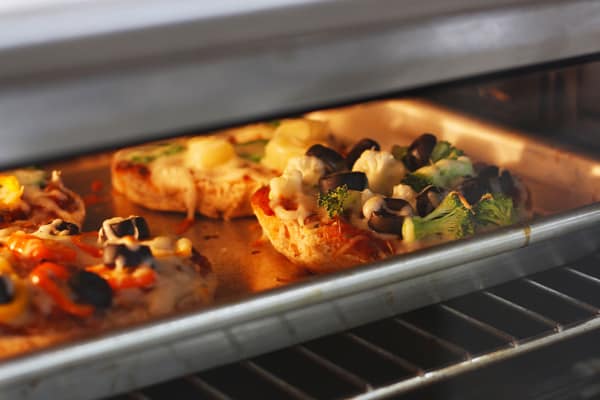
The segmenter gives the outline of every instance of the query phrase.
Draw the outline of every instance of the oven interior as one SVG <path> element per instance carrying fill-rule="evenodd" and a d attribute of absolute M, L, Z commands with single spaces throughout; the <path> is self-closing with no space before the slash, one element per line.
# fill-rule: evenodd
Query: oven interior
<path fill-rule="evenodd" d="M 326 302 L 327 311 L 297 307 L 298 321 L 277 321 L 283 327 L 279 334 L 261 335 L 260 324 L 245 331 L 223 329 L 227 345 L 210 352 L 211 342 L 207 338 L 204 349 L 188 349 L 191 354 L 202 353 L 215 361 L 202 361 L 181 368 L 186 372 L 175 377 L 165 358 L 171 349 L 131 360 L 125 367 L 148 370 L 144 381 L 123 375 L 120 381 L 103 381 L 102 369 L 118 368 L 106 362 L 85 377 L 99 383 L 86 387 L 74 388 L 70 396 L 79 398 L 164 399 L 171 397 L 186 399 L 274 398 L 274 399 L 393 398 L 539 398 L 540 399 L 600 399 L 600 352 L 596 343 L 600 337 L 600 256 L 595 225 L 577 220 L 580 230 L 572 228 L 564 235 L 555 234 L 549 242 L 541 239 L 537 248 L 512 249 L 498 257 L 469 260 L 461 273 L 469 276 L 469 267 L 476 265 L 471 280 L 464 279 L 457 287 L 450 284 L 450 276 L 423 278 L 411 287 L 394 288 L 412 294 L 413 302 L 387 306 L 385 292 L 371 289 L 352 299 L 351 311 L 362 310 L 356 319 L 335 307 L 346 307 L 346 303 Z M 186 59 L 184 41 L 178 41 L 181 59 L 176 59 L 179 77 L 169 82 L 183 95 L 176 99 L 179 105 L 194 98 L 192 92 L 205 84 L 209 95 L 216 96 L 214 109 L 208 106 L 196 114 L 192 107 L 173 113 L 173 118 L 182 118 L 177 131 L 169 130 L 171 121 L 140 111 L 146 103 L 158 108 L 160 102 L 153 98 L 144 103 L 144 96 L 164 89 L 163 81 L 140 75 L 136 77 L 136 68 L 149 59 L 157 77 L 168 63 L 156 62 L 151 48 L 134 60 L 101 66 L 88 54 L 72 69 L 63 58 L 49 64 L 47 76 L 34 69 L 34 58 L 22 74 L 12 64 L 0 69 L 0 117 L 11 122 L 6 127 L 7 136 L 30 129 L 31 137 L 24 134 L 23 146 L 8 137 L 10 146 L 20 158 L 9 155 L 0 160 L 7 167 L 36 160 L 60 164 L 74 162 L 49 145 L 48 151 L 34 150 L 31 140 L 44 126 L 38 120 L 15 110 L 25 104 L 40 112 L 39 117 L 52 115 L 47 102 L 55 95 L 69 103 L 57 103 L 57 107 L 73 106 L 73 119 L 49 117 L 46 127 L 51 138 L 65 140 L 79 127 L 92 139 L 101 129 L 115 128 L 105 140 L 75 140 L 65 153 L 83 153 L 83 164 L 96 150 L 112 150 L 118 141 L 119 146 L 165 136 L 197 131 L 192 121 L 200 122 L 197 132 L 207 131 L 267 117 L 295 115 L 374 99 L 416 99 L 438 105 L 473 119 L 523 133 L 531 139 L 594 161 L 600 160 L 599 56 L 588 55 L 590 48 L 557 54 L 557 59 L 586 53 L 585 57 L 551 63 L 543 63 L 553 58 L 509 60 L 495 65 L 457 71 L 449 63 L 448 74 L 434 79 L 429 74 L 440 73 L 435 67 L 418 75 L 419 65 L 408 66 L 405 81 L 381 65 L 381 80 L 365 77 L 365 88 L 370 90 L 342 91 L 352 77 L 367 75 L 368 57 L 337 82 L 332 77 L 339 66 L 320 65 L 311 71 L 298 52 L 299 70 L 271 71 L 273 82 L 289 81 L 295 72 L 298 78 L 316 81 L 315 73 L 329 79 L 323 89 L 306 88 L 306 94 L 291 83 L 255 105 L 242 95 L 227 116 L 226 100 L 214 94 L 236 92 L 221 81 L 236 74 L 227 60 L 213 65 L 210 56 L 205 70 L 196 66 L 204 58 Z M 43 398 L 44 380 L 28 379 L 27 372 L 19 371 L 21 381 L 7 382 L 8 397 Z M 356 39 L 377 39 L 379 49 L 390 50 L 399 36 L 392 23 L 371 35 L 372 26 L 362 20 L 364 31 L 355 32 Z M 71 74 L 85 76 L 90 71 L 100 71 L 98 77 L 112 68 L 124 71 L 108 84 L 100 78 L 81 88 L 69 80 Z M 266 93 L 271 87 L 267 79 L 252 81 L 252 74 L 240 75 L 231 84 L 240 84 L 240 92 L 256 92 L 262 86 Z M 323 42 L 322 54 L 347 32 L 342 23 L 357 24 L 356 20 L 339 22 L 341 27 Z M 575 8 L 585 1 L 564 5 L 566 19 L 581 16 L 581 10 L 589 10 L 589 21 L 596 15 L 591 8 Z M 461 25 L 460 14 L 436 21 L 451 36 L 451 28 Z M 247 54 L 261 53 L 260 32 L 254 32 Z M 224 38 L 232 41 L 219 50 L 229 50 L 236 55 L 248 55 L 236 45 L 234 36 Z M 515 280 L 496 282 L 500 269 L 515 270 Z M 586 179 L 570 181 L 576 187 L 585 187 L 587 194 L 597 190 Z M 253 352 L 244 351 L 245 342 L 239 340 L 246 332 L 256 346 Z M 477 10 L 491 25 L 504 15 Z M 293 45 L 317 49 L 309 34 Z M 61 370 L 54 370 L 49 388 L 60 388 Z M 100 108 L 91 118 L 84 104 L 92 104 Z M 146 85 L 147 91 L 127 96 L 137 85 Z M 540 18 L 557 11 L 553 7 L 541 8 Z M 28 92 L 35 83 L 42 83 L 44 90 Z M 271 114 L 267 106 L 285 99 Z M 78 43 L 64 43 L 63 55 Z M 299 322 L 313 321 L 299 334 Z M 230 355 L 215 354 L 223 348 L 233 349 Z M 423 41 L 423 31 L 407 31 Z M 117 58 L 123 55 L 117 50 L 103 54 Z M 182 82 L 191 82 L 189 93 L 182 90 Z M 107 106 L 120 94 L 124 101 Z M 165 90 L 165 99 L 173 100 L 170 89 Z M 117 138 L 119 133 L 130 129 L 126 138 Z M 145 123 L 124 123 L 128 117 Z M 108 86 L 121 85 L 118 94 Z M 78 365 L 66 363 L 63 372 Z M 271 59 L 266 61 L 291 63 L 289 60 Z M 4 100 L 14 90 L 15 100 Z M 192 340 L 182 346 L 200 345 Z M 474 52 L 483 50 L 472 42 Z M 50 143 L 41 137 L 38 145 Z M 287 11 L 278 16 L 285 21 Z M 399 56 L 415 56 L 409 51 Z M 420 17 L 413 9 L 412 18 Z M 207 79 L 221 83 L 207 84 Z"/>
<path fill-rule="evenodd" d="M 600 336 L 600 252 L 584 252 L 574 261 L 559 265 L 549 265 L 547 270 L 387 318 L 271 352 L 138 389 L 112 399 L 165 399 L 176 393 L 182 398 L 230 399 L 243 398 L 319 399 L 342 398 L 370 399 L 381 398 L 478 399 L 482 398 L 591 399 L 600 397 L 599 353 L 595 344 Z M 592 157 L 600 157 L 600 145 L 597 90 L 599 82 L 595 77 L 600 69 L 600 63 L 592 60 L 572 65 L 551 66 L 436 87 L 410 93 L 411 97 L 425 99 L 468 115 L 521 131 L 549 142 L 558 148 L 574 150 Z"/>

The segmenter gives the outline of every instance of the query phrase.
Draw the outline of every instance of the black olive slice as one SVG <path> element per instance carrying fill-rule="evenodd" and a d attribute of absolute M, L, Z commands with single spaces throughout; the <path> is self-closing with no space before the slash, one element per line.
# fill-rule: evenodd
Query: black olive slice
<path fill-rule="evenodd" d="M 506 170 L 503 170 L 499 178 L 500 187 L 502 191 L 502 193 L 512 198 L 515 204 L 519 204 L 521 195 L 510 172 Z"/>
<path fill-rule="evenodd" d="M 361 172 L 340 172 L 332 174 L 320 178 L 319 183 L 319 188 L 322 193 L 326 193 L 340 186 L 346 185 L 349 190 L 363 191 L 367 187 L 368 181 L 365 173 Z"/>
<path fill-rule="evenodd" d="M 13 286 L 12 282 L 8 276 L 0 275 L 0 304 L 7 304 L 12 301 L 14 297 Z"/>
<path fill-rule="evenodd" d="M 417 214 L 422 217 L 423 217 L 432 212 L 440 203 L 441 190 L 438 188 L 433 186 L 429 186 L 418 194 L 416 200 Z"/>
<path fill-rule="evenodd" d="M 107 308 L 111 306 L 112 302 L 113 293 L 111 288 L 107 281 L 98 275 L 84 270 L 78 270 L 72 274 L 68 281 L 69 286 L 73 292 L 74 296 L 74 300 L 78 303 L 90 304 L 98 308 Z"/>
<path fill-rule="evenodd" d="M 76 224 L 60 219 L 54 219 L 53 221 L 45 225 L 40 226 L 37 232 L 43 232 L 48 234 L 57 236 L 76 235 L 80 233 L 80 229 Z"/>
<path fill-rule="evenodd" d="M 306 155 L 315 157 L 322 161 L 325 165 L 327 174 L 337 171 L 345 169 L 345 160 L 339 153 L 332 149 L 327 147 L 320 144 L 315 144 L 306 151 Z"/>
<path fill-rule="evenodd" d="M 384 203 L 384 210 L 392 214 L 399 216 L 412 216 L 413 210 L 410 204 L 406 200 L 397 198 L 386 197 L 383 199 Z"/>
<path fill-rule="evenodd" d="M 406 217 L 392 214 L 384 210 L 380 210 L 373 213 L 368 220 L 368 227 L 376 232 L 388 234 L 394 234 L 400 236 L 402 239 L 402 226 Z"/>
<path fill-rule="evenodd" d="M 100 236 L 101 240 L 106 240 L 108 237 L 113 236 L 119 237 L 132 236 L 136 239 L 140 240 L 149 239 L 150 237 L 150 233 L 148 225 L 145 219 L 139 216 L 129 216 L 131 217 L 120 219 L 115 217 L 116 222 L 110 223 L 108 224 L 112 234 L 107 235 L 104 231 L 104 224 L 100 231 Z"/>
<path fill-rule="evenodd" d="M 488 180 L 499 176 L 499 169 L 497 166 L 493 165 L 487 165 L 482 168 L 479 171 L 477 175 L 480 178 L 484 180 Z"/>
<path fill-rule="evenodd" d="M 352 169 L 353 166 L 357 159 L 361 156 L 364 151 L 369 150 L 373 150 L 380 151 L 380 146 L 377 142 L 373 140 L 368 138 L 364 138 L 354 145 L 346 157 L 346 164 L 348 169 Z"/>
<path fill-rule="evenodd" d="M 80 233 L 80 229 L 76 224 L 66 221 L 58 219 L 51 223 L 53 229 L 51 234 L 58 235 L 76 235 Z"/>
<path fill-rule="evenodd" d="M 103 263 L 108 266 L 114 266 L 120 257 L 125 267 L 134 268 L 140 265 L 145 264 L 152 265 L 153 261 L 153 257 L 150 248 L 144 245 L 139 245 L 134 249 L 130 249 L 126 244 L 108 244 L 104 246 L 103 257 Z"/>
<path fill-rule="evenodd" d="M 409 171 L 413 171 L 426 165 L 429 163 L 429 159 L 434 148 L 437 142 L 437 138 L 433 134 L 425 133 L 415 139 L 409 147 L 406 155 L 404 159 L 404 162 Z"/>
<path fill-rule="evenodd" d="M 463 196 L 469 204 L 473 205 L 479 201 L 482 195 L 486 194 L 491 192 L 491 188 L 488 180 L 484 180 L 479 178 L 467 178 L 459 185 L 458 190 Z"/>

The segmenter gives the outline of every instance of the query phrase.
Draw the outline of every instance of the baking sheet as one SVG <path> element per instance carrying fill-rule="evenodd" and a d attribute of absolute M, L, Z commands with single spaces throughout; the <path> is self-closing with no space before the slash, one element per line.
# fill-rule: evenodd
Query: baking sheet
<path fill-rule="evenodd" d="M 327 121 L 335 135 L 342 137 L 350 143 L 364 137 L 374 138 L 388 151 L 393 144 L 406 145 L 423 132 L 431 132 L 463 149 L 475 160 L 501 166 L 514 172 L 524 179 L 531 192 L 536 215 L 548 215 L 592 203 L 600 197 L 600 162 L 558 149 L 554 149 L 534 139 L 454 114 L 427 103 L 413 100 L 396 100 L 370 103 L 338 109 L 310 113 L 308 117 Z M 294 265 L 274 250 L 268 242 L 261 241 L 261 229 L 254 218 L 243 218 L 230 221 L 213 220 L 199 216 L 193 226 L 184 235 L 190 238 L 199 251 L 209 258 L 220 279 L 216 295 L 216 304 L 245 298 L 253 293 L 282 286 L 311 276 L 307 271 Z M 95 158 L 88 157 L 75 162 L 54 165 L 62 169 L 65 182 L 76 191 L 86 196 L 97 194 L 101 201 L 88 206 L 88 214 L 84 229 L 91 230 L 98 229 L 103 219 L 112 216 L 144 215 L 147 219 L 154 235 L 174 235 L 183 219 L 183 214 L 151 211 L 130 202 L 123 196 L 111 190 L 109 169 L 110 155 L 103 155 Z M 92 192 L 90 184 L 95 179 L 103 183 L 101 193 Z"/>
<path fill-rule="evenodd" d="M 315 277 L 294 266 L 263 242 L 257 222 L 250 218 L 224 222 L 200 218 L 186 234 L 211 262 L 220 279 L 216 302 L 213 307 L 133 329 L 43 352 L 0 364 L 0 393 L 18 394 L 30 398 L 39 398 L 43 387 L 47 393 L 58 393 L 68 385 L 94 378 L 101 383 L 86 384 L 86 393 L 73 392 L 73 397 L 92 397 L 114 393 L 178 374 L 223 363 L 366 322 L 392 312 L 399 312 L 549 267 L 597 246 L 594 242 L 572 235 L 564 250 L 554 242 L 551 253 L 541 245 L 571 231 L 582 233 L 600 219 L 598 207 L 592 206 L 523 227 L 517 226 L 474 239 L 447 244 L 366 267 L 359 267 L 326 277 Z M 394 100 L 314 113 L 310 117 L 328 120 L 334 133 L 353 138 L 368 137 L 378 139 L 385 148 L 392 143 L 408 144 L 418 134 L 429 131 L 461 147 L 478 160 L 507 167 L 524 178 L 532 191 L 535 211 L 541 214 L 555 213 L 594 202 L 598 197 L 600 163 L 573 153 L 560 151 L 527 137 L 468 119 L 423 102 L 411 100 Z M 146 217 L 154 234 L 172 234 L 183 218 L 180 214 L 148 211 L 134 205 L 110 189 L 106 156 L 84 158 L 63 166 L 65 181 L 89 199 L 103 200 L 90 205 L 86 229 L 96 229 L 104 217 L 116 215 L 142 214 Z M 531 245 L 535 245 L 517 257 L 508 252 L 486 263 L 478 259 Z M 131 370 L 132 363 L 163 365 L 160 375 L 145 367 L 142 372 Z M 90 183 L 96 178 L 104 183 L 102 192 L 93 192 Z M 503 263 L 511 267 L 497 269 L 490 266 Z M 120 376 L 125 370 L 129 378 L 123 382 Z M 376 307 L 384 297 L 386 307 Z M 256 292 L 279 288 L 263 294 Z M 524 265 L 518 260 L 529 260 Z"/>

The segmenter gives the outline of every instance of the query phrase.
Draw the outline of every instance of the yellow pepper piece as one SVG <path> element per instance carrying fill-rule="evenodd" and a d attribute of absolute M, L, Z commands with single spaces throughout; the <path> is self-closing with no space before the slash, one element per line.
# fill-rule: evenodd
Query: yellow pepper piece
<path fill-rule="evenodd" d="M 13 285 L 13 290 L 14 294 L 11 302 L 4 304 L 0 304 L 0 323 L 8 324 L 9 325 L 24 312 L 29 303 L 29 298 L 28 291 L 24 283 L 14 272 L 9 262 L 4 258 L 0 256 L 0 275 L 8 276 Z"/>
<path fill-rule="evenodd" d="M 12 175 L 0 175 L 0 208 L 8 209 L 12 209 L 16 207 L 20 200 L 24 190 L 24 188 L 16 177 Z"/>

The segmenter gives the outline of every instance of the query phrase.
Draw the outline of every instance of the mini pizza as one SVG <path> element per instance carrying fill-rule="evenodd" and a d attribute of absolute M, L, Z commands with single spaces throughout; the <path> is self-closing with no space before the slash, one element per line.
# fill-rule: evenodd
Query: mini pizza
<path fill-rule="evenodd" d="M 132 201 L 150 209 L 186 212 L 190 221 L 196 212 L 209 217 L 228 219 L 252 215 L 250 197 L 260 187 L 268 183 L 270 179 L 280 173 L 289 158 L 303 154 L 307 148 L 316 143 L 332 143 L 326 123 L 305 119 L 291 119 L 272 124 L 265 123 L 247 126 L 209 136 L 183 138 L 124 149 L 115 153 L 112 164 L 112 177 L 113 187 Z"/>
<path fill-rule="evenodd" d="M 208 260 L 193 248 L 191 243 L 187 238 L 151 237 L 144 218 L 134 216 L 127 218 L 114 218 L 105 220 L 99 232 L 80 233 L 76 225 L 58 219 L 31 233 L 15 231 L 0 239 L 0 359 L 17 353 L 118 327 L 126 326 L 194 307 L 204 306 L 212 302 L 217 282 Z"/>
<path fill-rule="evenodd" d="M 65 187 L 58 171 L 53 171 L 50 175 L 41 169 L 30 168 L 3 172 L 0 173 L 0 230 L 9 229 L 35 230 L 39 226 L 47 223 L 57 218 L 73 223 L 80 227 L 85 217 L 85 205 L 80 196 Z"/>
<path fill-rule="evenodd" d="M 281 176 L 274 178 L 252 196 L 251 204 L 265 235 L 274 247 L 294 263 L 315 271 L 331 271 L 350 266 L 377 260 L 432 244 L 462 238 L 477 232 L 511 224 L 531 216 L 530 196 L 527 189 L 519 179 L 495 166 L 475 164 L 460 150 L 430 134 L 424 134 L 407 147 L 393 146 L 390 152 L 382 150 L 377 142 L 370 139 L 362 139 L 344 156 L 332 149 L 321 145 L 313 145 L 304 156 L 290 159 Z"/>

